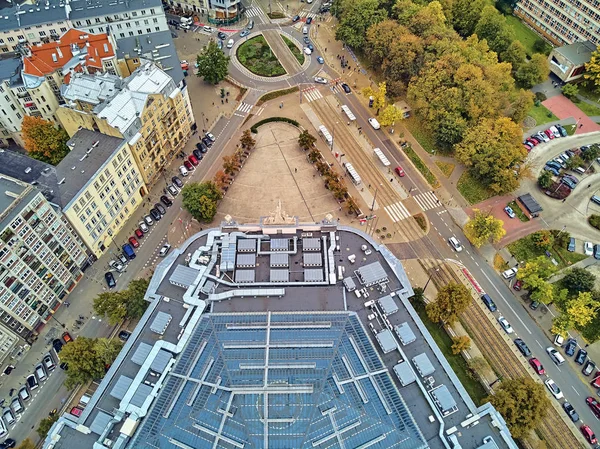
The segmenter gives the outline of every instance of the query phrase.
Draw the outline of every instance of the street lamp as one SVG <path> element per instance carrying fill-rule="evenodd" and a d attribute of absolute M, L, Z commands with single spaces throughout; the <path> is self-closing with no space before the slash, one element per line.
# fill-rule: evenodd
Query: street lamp
<path fill-rule="evenodd" d="M 433 274 L 433 272 L 432 271 L 423 289 L 423 293 L 425 293 L 426 288 L 427 290 L 428 285 L 432 278 Z M 435 269 L 435 271 L 436 273 L 440 271 L 440 269 L 439 267 Z"/>
<path fill-rule="evenodd" d="M 378 191 L 378 187 L 383 185 L 384 184 L 379 184 L 379 186 L 376 186 L 376 188 L 373 200 L 371 207 L 372 212 L 374 209 L 375 204 L 377 196 Z"/>

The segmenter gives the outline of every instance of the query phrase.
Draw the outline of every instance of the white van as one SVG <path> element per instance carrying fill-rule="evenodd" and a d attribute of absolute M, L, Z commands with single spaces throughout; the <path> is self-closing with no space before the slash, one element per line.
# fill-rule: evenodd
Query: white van
<path fill-rule="evenodd" d="M 213 32 L 213 28 L 209 26 L 205 25 L 204 27 L 203 25 L 203 30 L 206 32 L 211 33 Z"/>
<path fill-rule="evenodd" d="M 188 26 L 192 24 L 193 22 L 193 18 L 191 17 L 181 17 L 180 20 L 181 25 L 188 25 Z"/>
<path fill-rule="evenodd" d="M 369 118 L 368 120 L 370 124 L 375 130 L 379 130 L 380 129 L 380 125 L 378 121 L 374 118 Z"/>
<path fill-rule="evenodd" d="M 563 356 L 553 347 L 548 347 L 547 346 L 546 351 L 555 364 L 559 366 L 565 363 L 565 360 Z"/>
<path fill-rule="evenodd" d="M 188 171 L 185 166 L 183 166 L 183 165 L 179 167 L 179 171 L 182 176 L 186 177 L 188 175 Z"/>
<path fill-rule="evenodd" d="M 303 28 L 302 30 L 303 34 L 306 34 L 304 35 L 308 34 L 308 26 L 303 26 Z"/>
<path fill-rule="evenodd" d="M 42 364 L 36 365 L 35 372 L 40 382 L 42 382 L 46 380 L 47 378 L 47 376 L 44 368 Z"/>
<path fill-rule="evenodd" d="M 234 40 L 233 39 L 229 39 L 227 43 L 227 48 L 232 48 L 234 44 Z"/>

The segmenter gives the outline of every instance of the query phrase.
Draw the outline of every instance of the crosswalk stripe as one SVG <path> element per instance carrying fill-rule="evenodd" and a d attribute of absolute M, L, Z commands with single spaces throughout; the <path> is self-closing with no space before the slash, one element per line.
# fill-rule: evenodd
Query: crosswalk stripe
<path fill-rule="evenodd" d="M 262 15 L 263 13 L 261 8 L 257 6 L 255 6 L 248 8 L 246 11 L 246 15 L 249 17 L 257 17 Z"/>
<path fill-rule="evenodd" d="M 252 109 L 253 105 L 247 104 L 243 102 L 238 106 L 237 110 L 243 112 L 248 112 Z"/>
<path fill-rule="evenodd" d="M 264 110 L 264 108 L 262 107 L 258 107 L 260 108 L 257 108 L 255 115 L 257 116 L 261 115 Z"/>
<path fill-rule="evenodd" d="M 391 205 L 383 207 L 384 209 L 392 219 L 394 223 L 410 217 L 411 215 L 402 202 L 398 202 Z"/>
<path fill-rule="evenodd" d="M 421 209 L 425 211 L 431 209 L 435 208 L 441 205 L 439 201 L 434 192 L 430 191 L 414 196 L 415 200 Z"/>

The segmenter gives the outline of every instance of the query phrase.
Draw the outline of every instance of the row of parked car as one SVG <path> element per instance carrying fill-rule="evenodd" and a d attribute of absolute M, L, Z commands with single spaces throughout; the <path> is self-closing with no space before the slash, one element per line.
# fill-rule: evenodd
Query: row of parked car
<path fill-rule="evenodd" d="M 561 176 L 561 170 L 567 170 L 567 164 L 572 157 L 581 155 L 581 153 L 587 151 L 591 146 L 582 146 L 584 147 L 570 149 L 557 156 L 557 157 L 546 162 L 544 170 L 551 172 L 555 176 Z M 563 172 L 562 174 L 561 183 L 567 185 L 572 191 L 576 186 L 579 183 L 579 179 L 573 174 L 568 174 Z M 577 167 L 572 170 L 577 174 L 584 175 L 586 171 L 584 167 Z"/>
<path fill-rule="evenodd" d="M 553 139 L 563 137 L 567 137 L 568 134 L 565 128 L 560 125 L 555 125 L 543 131 L 541 131 L 525 139 L 523 142 L 524 147 L 526 148 L 528 152 L 536 146 L 542 143 L 548 142 Z"/>

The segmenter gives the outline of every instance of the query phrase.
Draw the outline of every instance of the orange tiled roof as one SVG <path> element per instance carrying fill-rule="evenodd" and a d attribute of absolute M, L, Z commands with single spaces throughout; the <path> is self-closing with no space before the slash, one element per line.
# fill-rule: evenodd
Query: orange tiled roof
<path fill-rule="evenodd" d="M 74 57 L 71 51 L 71 44 L 75 44 L 78 48 L 83 49 L 89 43 L 86 56 L 74 70 L 82 72 L 84 66 L 102 69 L 102 64 L 101 59 L 116 55 L 106 33 L 98 34 L 94 34 L 75 29 L 70 29 L 57 41 L 30 47 L 32 55 L 23 57 L 24 65 L 24 73 L 36 76 L 43 76 L 49 74 L 62 67 Z M 52 58 L 54 53 L 57 62 Z"/>

